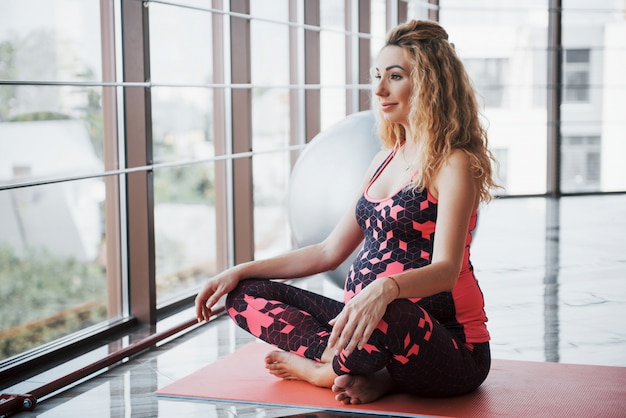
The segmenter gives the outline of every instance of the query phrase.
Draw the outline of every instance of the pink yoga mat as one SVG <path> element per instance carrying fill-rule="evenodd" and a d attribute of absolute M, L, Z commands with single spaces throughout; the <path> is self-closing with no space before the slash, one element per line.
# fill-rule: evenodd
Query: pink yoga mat
<path fill-rule="evenodd" d="M 247 345 L 233 353 L 197 371 L 156 391 L 156 396 L 217 402 L 258 404 L 262 406 L 307 408 L 330 411 L 405 416 L 440 416 L 485 417 L 498 416 L 527 417 L 532 416 L 551 417 L 626 417 L 626 367 L 596 366 L 502 360 L 494 360 L 489 377 L 477 391 L 460 397 L 441 399 L 428 399 L 399 394 L 389 395 L 375 402 L 363 405 L 345 405 L 336 401 L 332 390 L 316 387 L 305 382 L 281 380 L 269 374 L 264 367 L 264 356 L 274 348 L 266 343 L 255 342 Z"/>

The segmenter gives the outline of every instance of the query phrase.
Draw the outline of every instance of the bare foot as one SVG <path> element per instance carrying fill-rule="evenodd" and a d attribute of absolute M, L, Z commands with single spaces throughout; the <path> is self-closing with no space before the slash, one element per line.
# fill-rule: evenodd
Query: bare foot
<path fill-rule="evenodd" d="M 332 388 L 333 392 L 337 392 L 335 399 L 345 404 L 362 404 L 372 402 L 380 398 L 392 390 L 393 384 L 387 371 L 384 369 L 374 374 L 363 376 L 346 374 L 337 377 L 334 381 Z"/>
<path fill-rule="evenodd" d="M 283 379 L 294 380 L 301 380 L 306 381 L 317 386 L 330 388 L 337 376 L 334 372 L 330 363 L 322 363 L 299 356 L 299 355 L 283 351 L 271 351 L 265 358 L 266 368 L 273 375 Z"/>

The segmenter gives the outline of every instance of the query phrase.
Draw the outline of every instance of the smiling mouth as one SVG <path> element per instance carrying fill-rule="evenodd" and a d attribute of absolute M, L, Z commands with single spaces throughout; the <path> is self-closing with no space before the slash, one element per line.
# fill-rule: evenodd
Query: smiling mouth
<path fill-rule="evenodd" d="M 382 105 L 381 106 L 382 110 L 388 110 L 395 106 L 396 104 L 397 103 L 385 102 L 380 104 Z"/>

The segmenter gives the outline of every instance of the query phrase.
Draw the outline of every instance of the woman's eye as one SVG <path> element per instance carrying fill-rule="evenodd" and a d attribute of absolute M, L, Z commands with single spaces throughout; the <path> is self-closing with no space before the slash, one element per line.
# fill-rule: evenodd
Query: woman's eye
<path fill-rule="evenodd" d="M 400 74 L 396 73 L 391 73 L 393 74 L 385 75 L 386 79 L 391 80 L 400 80 L 404 77 Z M 374 80 L 380 81 L 382 79 L 382 75 L 380 74 L 375 74 L 372 76 Z"/>

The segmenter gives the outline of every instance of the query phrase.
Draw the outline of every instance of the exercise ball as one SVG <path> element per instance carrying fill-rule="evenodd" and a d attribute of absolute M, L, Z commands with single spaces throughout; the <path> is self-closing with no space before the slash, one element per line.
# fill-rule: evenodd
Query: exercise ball
<path fill-rule="evenodd" d="M 306 146 L 293 167 L 288 190 L 287 207 L 289 222 L 295 244 L 300 247 L 320 242 L 327 237 L 343 215 L 350 209 L 372 159 L 382 147 L 376 132 L 374 114 L 370 111 L 362 111 L 348 116 L 343 120 L 316 135 Z M 335 270 L 326 273 L 331 280 L 340 287 L 344 286 L 345 279 L 353 259 L 356 255 L 356 250 L 342 265 Z"/>

